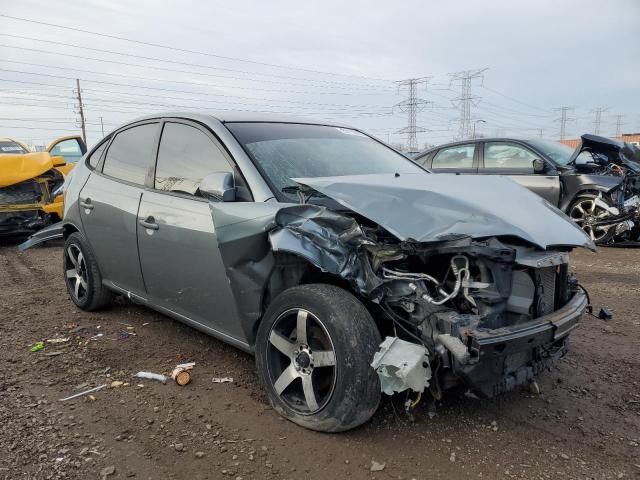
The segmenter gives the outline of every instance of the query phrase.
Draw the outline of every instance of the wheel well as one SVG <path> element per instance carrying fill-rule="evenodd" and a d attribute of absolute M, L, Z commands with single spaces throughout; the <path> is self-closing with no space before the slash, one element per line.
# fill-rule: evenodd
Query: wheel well
<path fill-rule="evenodd" d="M 266 283 L 266 285 L 262 300 L 262 317 L 257 321 L 253 327 L 254 338 L 263 316 L 269 306 L 277 296 L 289 288 L 297 285 L 322 283 L 336 286 L 348 291 L 358 297 L 359 296 L 352 288 L 348 281 L 336 275 L 325 272 L 304 258 L 296 254 L 284 253 L 278 253 L 274 255 L 275 257 L 275 262 L 270 276 Z"/>
<path fill-rule="evenodd" d="M 70 224 L 65 224 L 63 227 L 63 238 L 66 239 L 73 233 L 79 231 L 74 225 Z"/>

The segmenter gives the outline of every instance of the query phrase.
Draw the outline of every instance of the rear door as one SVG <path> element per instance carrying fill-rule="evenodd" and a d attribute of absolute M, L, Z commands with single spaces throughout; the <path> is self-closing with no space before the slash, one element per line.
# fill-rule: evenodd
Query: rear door
<path fill-rule="evenodd" d="M 484 143 L 481 152 L 481 166 L 478 170 L 478 174 L 491 175 L 506 175 L 528 189 L 544 198 L 555 206 L 559 204 L 560 188 L 559 175 L 548 162 L 545 162 L 545 172 L 534 173 L 533 160 L 542 160 L 540 156 L 521 143 L 505 141 L 492 141 Z"/>
<path fill-rule="evenodd" d="M 439 150 L 433 155 L 429 165 L 425 165 L 436 173 L 448 173 L 471 174 L 477 173 L 478 165 L 477 161 L 476 148 L 474 143 L 463 144 L 444 147 Z"/>
<path fill-rule="evenodd" d="M 152 177 L 153 166 L 157 149 L 157 142 L 161 123 L 151 122 L 128 127 L 117 133 L 109 145 L 103 161 L 100 165 L 102 172 L 95 170 L 82 189 L 79 196 L 80 214 L 85 234 L 96 256 L 104 280 L 124 290 L 145 298 L 146 294 L 139 263 L 136 235 L 137 227 L 137 214 L 143 190 Z"/>
<path fill-rule="evenodd" d="M 211 209 L 207 200 L 199 195 L 198 187 L 201 181 L 207 174 L 218 171 L 233 172 L 231 160 L 225 150 L 211 133 L 196 124 L 179 120 L 165 122 L 162 132 L 155 173 L 154 190 L 148 190 L 143 193 L 137 222 L 140 262 L 149 299 L 155 304 L 209 329 L 218 336 L 228 341 L 244 338 L 234 299 L 217 243 L 214 228 Z"/>

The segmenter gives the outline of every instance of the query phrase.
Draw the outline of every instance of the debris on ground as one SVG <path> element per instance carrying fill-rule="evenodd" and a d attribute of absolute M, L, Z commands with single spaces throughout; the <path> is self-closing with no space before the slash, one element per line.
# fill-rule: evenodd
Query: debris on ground
<path fill-rule="evenodd" d="M 384 462 L 380 463 L 374 460 L 371 461 L 370 471 L 374 472 L 377 471 L 383 471 L 385 468 L 386 467 L 386 463 Z"/>
<path fill-rule="evenodd" d="M 122 381 L 118 381 L 114 380 L 113 382 L 112 380 L 110 387 L 113 388 L 118 388 L 122 386 L 128 386 L 128 384 Z"/>
<path fill-rule="evenodd" d="M 54 338 L 46 340 L 46 343 L 49 344 L 59 344 L 68 342 L 70 339 L 70 337 L 63 337 L 61 338 Z"/>
<path fill-rule="evenodd" d="M 37 342 L 31 346 L 30 351 L 33 352 L 37 352 L 44 349 L 45 347 L 44 342 Z"/>
<path fill-rule="evenodd" d="M 69 400 L 86 395 L 87 394 L 96 392 L 106 387 L 108 385 L 104 384 L 97 387 L 78 393 L 65 398 L 59 399 L 60 402 Z"/>
<path fill-rule="evenodd" d="M 233 383 L 233 378 L 231 377 L 216 377 L 212 378 L 212 383 Z"/>
<path fill-rule="evenodd" d="M 188 363 L 178 364 L 171 373 L 171 378 L 175 380 L 178 385 L 183 386 L 187 385 L 191 380 L 191 371 L 195 365 L 195 362 L 190 362 Z"/>
<path fill-rule="evenodd" d="M 106 479 L 107 477 L 114 474 L 115 472 L 115 467 L 113 466 L 106 466 L 108 467 L 104 467 L 100 472 L 100 475 L 102 480 Z"/>
<path fill-rule="evenodd" d="M 166 383 L 168 379 L 169 378 L 164 375 L 150 372 L 146 372 L 142 371 L 137 373 L 134 376 L 138 378 L 142 378 L 160 381 L 164 384 Z"/>

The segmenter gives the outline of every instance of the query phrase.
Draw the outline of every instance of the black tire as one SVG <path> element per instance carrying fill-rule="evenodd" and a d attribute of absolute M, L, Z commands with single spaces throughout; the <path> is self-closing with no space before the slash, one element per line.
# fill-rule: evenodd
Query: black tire
<path fill-rule="evenodd" d="M 587 224 L 589 218 L 601 211 L 601 207 L 595 207 L 595 212 L 588 212 L 586 216 L 581 213 L 578 207 L 582 205 L 595 205 L 594 201 L 598 198 L 598 194 L 584 193 L 575 197 L 567 210 L 567 215 L 579 225 L 592 239 L 598 245 L 605 245 L 611 243 L 615 235 L 616 229 L 615 225 L 611 226 L 607 229 L 595 229 Z M 610 205 L 606 199 L 602 198 L 601 200 Z M 589 207 L 583 207 L 584 211 Z M 581 216 L 585 218 L 580 219 Z"/>
<path fill-rule="evenodd" d="M 379 379 L 370 363 L 381 342 L 379 331 L 370 314 L 361 302 L 348 292 L 335 286 L 323 284 L 313 284 L 293 287 L 280 294 L 269 306 L 259 327 L 256 342 L 256 362 L 259 375 L 274 409 L 286 418 L 299 425 L 314 430 L 326 432 L 338 432 L 355 428 L 370 419 L 378 407 L 381 395 Z M 297 341 L 301 315 L 305 317 L 303 341 Z M 298 376 L 291 380 L 282 381 L 275 387 L 286 371 Z M 304 387 L 305 383 L 310 381 L 313 394 L 310 402 Z M 290 356 L 284 355 L 281 351 L 294 349 Z M 291 323 L 294 329 L 286 335 Z M 333 366 L 329 350 L 333 350 Z M 276 347 L 274 341 L 283 349 Z"/>
<path fill-rule="evenodd" d="M 102 277 L 93 253 L 82 236 L 75 231 L 66 240 L 63 255 L 63 275 L 69 296 L 76 306 L 85 311 L 92 311 L 101 309 L 110 304 L 113 299 L 113 293 L 102 284 Z"/>

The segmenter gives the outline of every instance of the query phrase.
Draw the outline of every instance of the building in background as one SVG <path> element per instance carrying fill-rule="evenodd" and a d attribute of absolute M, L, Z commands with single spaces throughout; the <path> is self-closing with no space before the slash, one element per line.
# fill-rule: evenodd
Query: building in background
<path fill-rule="evenodd" d="M 640 133 L 632 133 L 628 134 L 623 134 L 619 137 L 614 137 L 623 141 L 634 145 L 640 147 Z M 560 140 L 560 142 L 572 148 L 576 148 L 580 139 L 563 139 L 565 140 Z"/>

